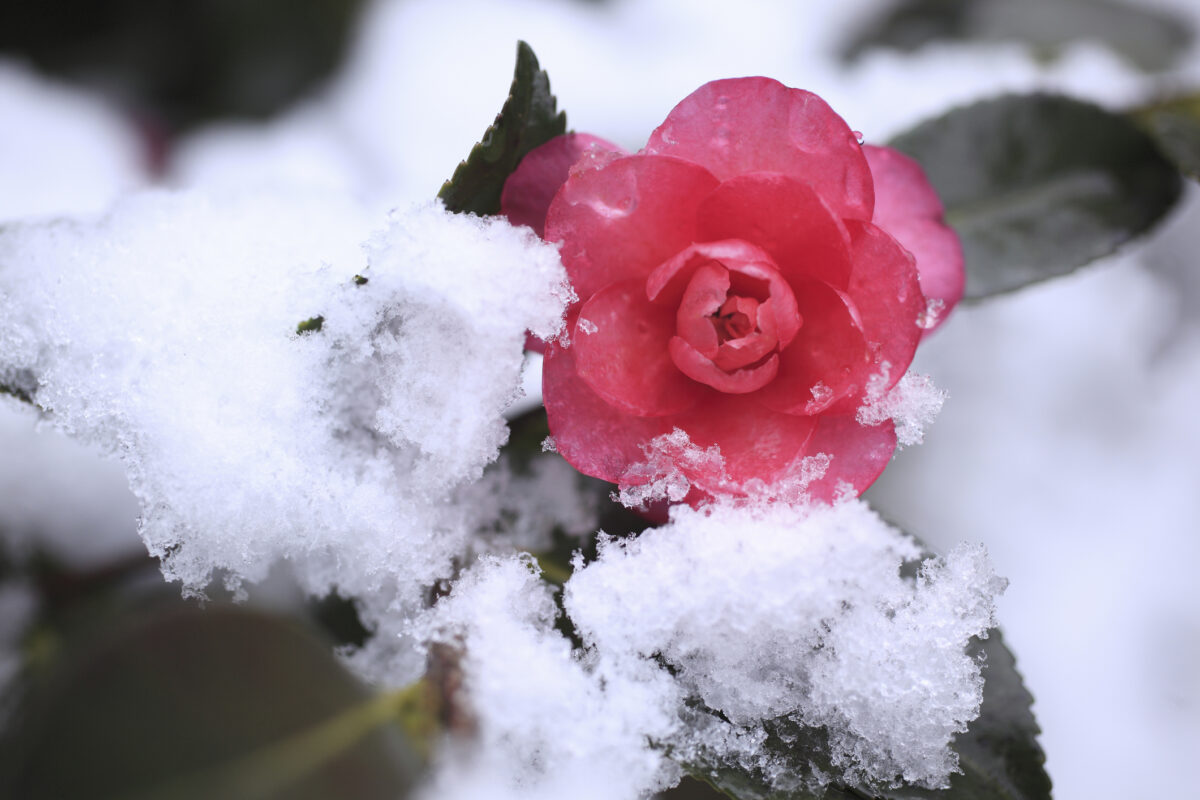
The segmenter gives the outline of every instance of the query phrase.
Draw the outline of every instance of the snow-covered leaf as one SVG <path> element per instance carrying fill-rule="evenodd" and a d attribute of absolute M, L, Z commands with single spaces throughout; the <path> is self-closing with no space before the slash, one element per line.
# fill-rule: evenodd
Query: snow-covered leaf
<path fill-rule="evenodd" d="M 1173 207 L 1182 190 L 1178 171 L 1161 153 L 1152 139 L 1127 118 L 1085 102 L 1054 94 L 1007 95 L 953 110 L 897 137 L 891 144 L 920 162 L 946 205 L 946 219 L 962 237 L 967 269 L 966 297 L 978 299 L 1066 273 L 1112 252 L 1130 239 L 1147 231 Z"/>
<path fill-rule="evenodd" d="M 1036 739 L 1040 730 L 1031 711 L 1032 697 L 1027 691 L 998 629 L 991 629 L 987 639 L 973 641 L 972 651 L 982 654 L 985 663 L 983 701 L 980 714 L 956 740 L 953 748 L 958 754 L 961 772 L 952 775 L 947 790 L 905 788 L 874 792 L 861 787 L 828 786 L 821 798 L 835 800 L 1049 800 L 1051 784 L 1044 768 L 1045 755 Z M 781 793 L 769 791 L 763 777 L 724 765 L 694 765 L 692 773 L 737 800 L 817 800 L 817 795 L 806 793 Z M 830 768 L 821 736 L 782 724 L 770 724 L 765 748 L 793 763 L 797 773 L 811 771 L 814 766 L 827 772 Z"/>

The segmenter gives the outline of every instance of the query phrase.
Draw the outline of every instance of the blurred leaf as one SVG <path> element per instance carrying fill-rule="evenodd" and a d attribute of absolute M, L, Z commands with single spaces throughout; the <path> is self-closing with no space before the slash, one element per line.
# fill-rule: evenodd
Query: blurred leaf
<path fill-rule="evenodd" d="M 841 57 L 851 62 L 872 49 L 888 48 L 911 52 L 938 41 L 1020 41 L 1042 55 L 1053 55 L 1065 45 L 1082 40 L 1099 41 L 1140 68 L 1152 71 L 1168 70 L 1189 49 L 1194 37 L 1187 20 L 1167 11 L 1108 0 L 902 0 L 870 20 L 842 46 Z"/>
<path fill-rule="evenodd" d="M 444 183 L 438 194 L 450 211 L 458 213 L 468 212 L 483 215 L 497 214 L 500 210 L 500 198 L 504 182 L 527 152 L 566 131 L 566 114 L 556 110 L 557 100 L 551 92 L 547 73 L 540 68 L 532 48 L 523 41 L 518 43 L 516 65 L 509 95 L 496 119 L 449 180 Z"/>
<path fill-rule="evenodd" d="M 403 797 L 415 779 L 419 760 L 398 726 L 389 723 L 399 712 L 391 695 L 374 698 L 332 657 L 327 646 L 295 624 L 239 608 L 183 606 L 130 619 L 90 641 L 65 650 L 54 669 L 29 692 L 0 751 L 0 796 L 29 799 L 78 797 L 97 798 L 392 798 Z"/>
<path fill-rule="evenodd" d="M 946 206 L 946 219 L 961 236 L 966 258 L 968 298 L 980 298 L 1067 273 L 1113 251 L 1130 239 L 1147 231 L 1169 211 L 1179 197 L 1182 182 L 1175 167 L 1162 156 L 1152 139 L 1127 118 L 1091 104 L 1060 96 L 1036 94 L 1004 96 L 950 111 L 895 138 L 890 144 L 920 162 Z"/>
<path fill-rule="evenodd" d="M 1200 180 L 1200 95 L 1192 95 L 1156 104 L 1133 112 L 1134 119 L 1153 136 L 1163 153 L 1186 175 L 1195 180 Z"/>
<path fill-rule="evenodd" d="M 34 3 L 0 2 L 0 51 L 36 65 L 39 70 L 109 93 L 123 106 L 173 129 L 192 126 L 217 117 L 242 116 L 264 117 L 280 112 L 315 89 L 340 63 L 363 0 L 174 0 L 164 3 L 129 0 L 40 0 Z"/>

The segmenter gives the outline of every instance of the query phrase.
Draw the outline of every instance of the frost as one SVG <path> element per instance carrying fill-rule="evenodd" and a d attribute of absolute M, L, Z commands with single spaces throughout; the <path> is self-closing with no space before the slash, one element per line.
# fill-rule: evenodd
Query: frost
<path fill-rule="evenodd" d="M 902 447 L 922 443 L 925 429 L 937 418 L 946 398 L 946 393 L 935 386 L 929 376 L 907 372 L 891 390 L 886 389 L 890 366 L 885 362 L 880 373 L 869 378 L 866 397 L 857 412 L 856 419 L 861 425 L 877 425 L 891 418 L 895 425 L 898 444 Z"/>
<path fill-rule="evenodd" d="M 957 763 L 949 742 L 978 712 L 982 683 L 979 664 L 965 654 L 967 642 L 993 625 L 993 601 L 1005 584 L 995 576 L 981 548 L 958 547 L 944 560 L 926 561 L 917 580 L 901 577 L 900 564 L 920 556 L 914 542 L 882 523 L 862 502 L 803 508 L 778 504 L 749 507 L 723 503 L 702 510 L 674 507 L 670 524 L 629 541 L 603 543 L 598 560 L 577 571 L 566 587 L 565 608 L 579 633 L 598 659 L 607 659 L 629 671 L 673 674 L 682 695 L 725 717 L 679 709 L 691 721 L 668 740 L 678 759 L 737 767 L 763 775 L 775 774 L 783 791 L 793 779 L 814 786 L 825 781 L 819 770 L 800 777 L 760 747 L 766 735 L 763 722 L 785 722 L 804 730 L 823 728 L 828 734 L 829 759 L 839 779 L 888 786 L 902 780 L 932 787 L 944 785 Z"/>
<path fill-rule="evenodd" d="M 580 318 L 577 323 L 577 326 L 581 333 L 588 335 L 594 334 L 598 331 L 598 327 L 596 323 L 586 319 Z"/>
<path fill-rule="evenodd" d="M 385 633 L 400 624 L 387 618 L 423 603 L 422 587 L 448 574 L 472 531 L 453 494 L 479 478 L 508 435 L 502 414 L 519 390 L 525 329 L 547 337 L 556 334 L 569 293 L 556 251 L 503 221 L 449 214 L 434 204 L 398 211 L 384 224 L 324 192 L 260 191 L 218 195 L 153 192 L 132 196 L 100 219 L 13 225 L 0 233 L 0 374 L 28 373 L 36 378 L 36 397 L 55 427 L 121 460 L 142 509 L 140 533 L 168 576 L 199 592 L 218 568 L 234 583 L 261 579 L 275 562 L 286 559 L 306 589 L 320 595 L 333 588 L 363 599 L 368 624 L 380 626 L 379 648 L 404 648 Z M 297 322 L 320 315 L 321 330 L 297 335 Z M 410 677 L 392 668 L 392 681 Z"/>
<path fill-rule="evenodd" d="M 945 301 L 940 298 L 932 298 L 927 298 L 926 308 L 917 321 L 917 325 L 925 330 L 931 330 L 937 325 L 945 311 Z"/>
<path fill-rule="evenodd" d="M 683 501 L 692 489 L 692 477 L 698 473 L 705 476 L 705 488 L 708 493 L 740 498 L 739 502 L 750 504 L 778 502 L 803 505 L 808 502 L 807 488 L 825 474 L 831 459 L 826 453 L 799 458 L 778 479 L 771 483 L 758 479 L 735 481 L 726 474 L 724 459 L 717 444 L 704 448 L 692 443 L 685 431 L 677 428 L 670 433 L 656 437 L 642 447 L 646 460 L 630 466 L 622 476 L 616 499 L 627 507 L 646 509 L 650 503 L 664 500 L 676 503 Z"/>

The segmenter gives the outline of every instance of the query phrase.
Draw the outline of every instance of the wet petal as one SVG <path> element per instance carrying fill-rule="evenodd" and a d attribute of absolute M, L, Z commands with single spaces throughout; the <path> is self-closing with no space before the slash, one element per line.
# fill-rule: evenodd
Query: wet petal
<path fill-rule="evenodd" d="M 676 425 L 687 432 L 693 443 L 702 448 L 718 445 L 725 462 L 724 467 L 726 476 L 739 486 L 754 478 L 771 483 L 787 474 L 797 459 L 803 457 L 816 424 L 812 418 L 778 413 L 748 401 L 747 395 L 715 395 L 687 413 L 675 418 Z M 721 474 L 688 474 L 689 479 L 701 490 L 716 494 L 722 492 Z"/>
<path fill-rule="evenodd" d="M 543 395 L 549 426 L 557 451 L 578 470 L 591 476 L 617 484 L 630 465 L 646 460 L 641 447 L 658 436 L 673 431 L 671 418 L 633 416 L 623 413 L 600 398 L 577 374 L 573 347 L 565 350 L 556 343 L 547 346 L 543 366 Z"/>
<path fill-rule="evenodd" d="M 890 388 L 900 379 L 912 360 L 923 332 L 920 321 L 926 309 L 925 298 L 921 291 L 914 262 L 908 252 L 886 233 L 870 223 L 851 222 L 847 225 L 851 233 L 855 267 L 847 293 L 856 308 L 871 359 L 859 380 L 862 384 L 886 362 L 888 380 L 882 388 Z"/>
<path fill-rule="evenodd" d="M 689 343 L 680 337 L 676 336 L 670 340 L 668 349 L 673 362 L 683 374 L 722 393 L 733 394 L 743 394 L 756 391 L 771 381 L 778 373 L 779 359 L 777 355 L 771 355 L 769 359 L 756 366 L 727 371 L 718 366 Z"/>
<path fill-rule="evenodd" d="M 935 327 L 962 297 L 965 285 L 964 259 L 960 240 L 954 230 L 943 222 L 944 210 L 940 199 L 917 162 L 902 153 L 886 147 L 866 146 L 864 150 L 874 176 L 876 195 L 876 203 L 873 222 L 890 234 L 915 257 L 922 291 L 926 297 L 940 302 Z"/>
<path fill-rule="evenodd" d="M 871 173 L 856 137 L 844 121 L 817 95 L 762 77 L 716 80 L 701 87 L 678 104 L 651 136 L 643 153 L 677 156 L 702 165 L 723 181 L 744 173 L 768 171 L 779 172 L 810 183 L 839 217 L 871 220 L 874 200 Z"/>
<path fill-rule="evenodd" d="M 817 501 L 832 502 L 847 487 L 857 497 L 877 479 L 889 462 L 896 448 L 896 437 L 891 420 L 876 426 L 861 426 L 852 415 L 824 415 L 816 418 L 816 428 L 808 445 L 809 455 L 827 454 L 832 457 L 825 475 L 808 486 L 810 496 Z"/>
<path fill-rule="evenodd" d="M 572 285 L 582 301 L 608 284 L 633 278 L 645 279 L 660 264 L 696 240 L 696 207 L 716 185 L 716 180 L 704 167 L 674 158 L 636 155 L 617 159 L 600 168 L 574 172 L 555 196 L 547 213 L 545 239 L 562 243 L 561 256 Z"/>
<path fill-rule="evenodd" d="M 808 415 L 820 413 L 841 398 L 859 394 L 862 388 L 858 381 L 863 367 L 869 364 L 866 345 L 861 328 L 845 298 L 832 287 L 817 281 L 801 281 L 794 286 L 796 299 L 804 323 L 797 337 L 781 353 L 780 367 L 777 378 L 753 396 L 767 407 L 783 413 Z"/>
<path fill-rule="evenodd" d="M 843 224 L 808 183 L 778 173 L 754 173 L 733 178 L 724 182 L 706 198 L 699 208 L 699 235 L 705 239 L 741 239 L 757 245 L 770 253 L 776 266 L 787 279 L 806 278 L 821 280 L 841 289 L 847 285 L 852 268 L 849 234 Z"/>
<path fill-rule="evenodd" d="M 501 213 L 513 224 L 532 227 L 539 237 L 543 236 L 547 211 L 555 194 L 567 179 L 572 167 L 582 160 L 600 160 L 611 155 L 625 152 L 622 148 L 601 138 L 585 133 L 571 133 L 555 137 L 526 154 L 505 182 L 501 196 Z"/>
<path fill-rule="evenodd" d="M 699 387 L 679 370 L 669 354 L 668 343 L 675 335 L 675 315 L 671 310 L 651 303 L 645 296 L 642 281 L 632 280 L 613 284 L 594 294 L 580 309 L 572 336 L 572 345 L 578 375 L 597 395 L 623 413 L 638 416 L 662 416 L 679 412 L 691 407 L 701 398 Z"/>

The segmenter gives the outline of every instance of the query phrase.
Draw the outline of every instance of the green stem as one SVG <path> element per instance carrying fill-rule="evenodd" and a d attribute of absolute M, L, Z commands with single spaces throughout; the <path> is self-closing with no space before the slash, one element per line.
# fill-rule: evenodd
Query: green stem
<path fill-rule="evenodd" d="M 136 796 L 137 800 L 181 800 L 188 798 L 236 797 L 250 800 L 272 796 L 340 756 L 378 728 L 397 721 L 409 732 L 422 727 L 410 718 L 429 708 L 428 688 L 422 680 L 412 685 L 376 696 L 310 728 L 273 743 L 232 762 L 185 775 Z"/>

